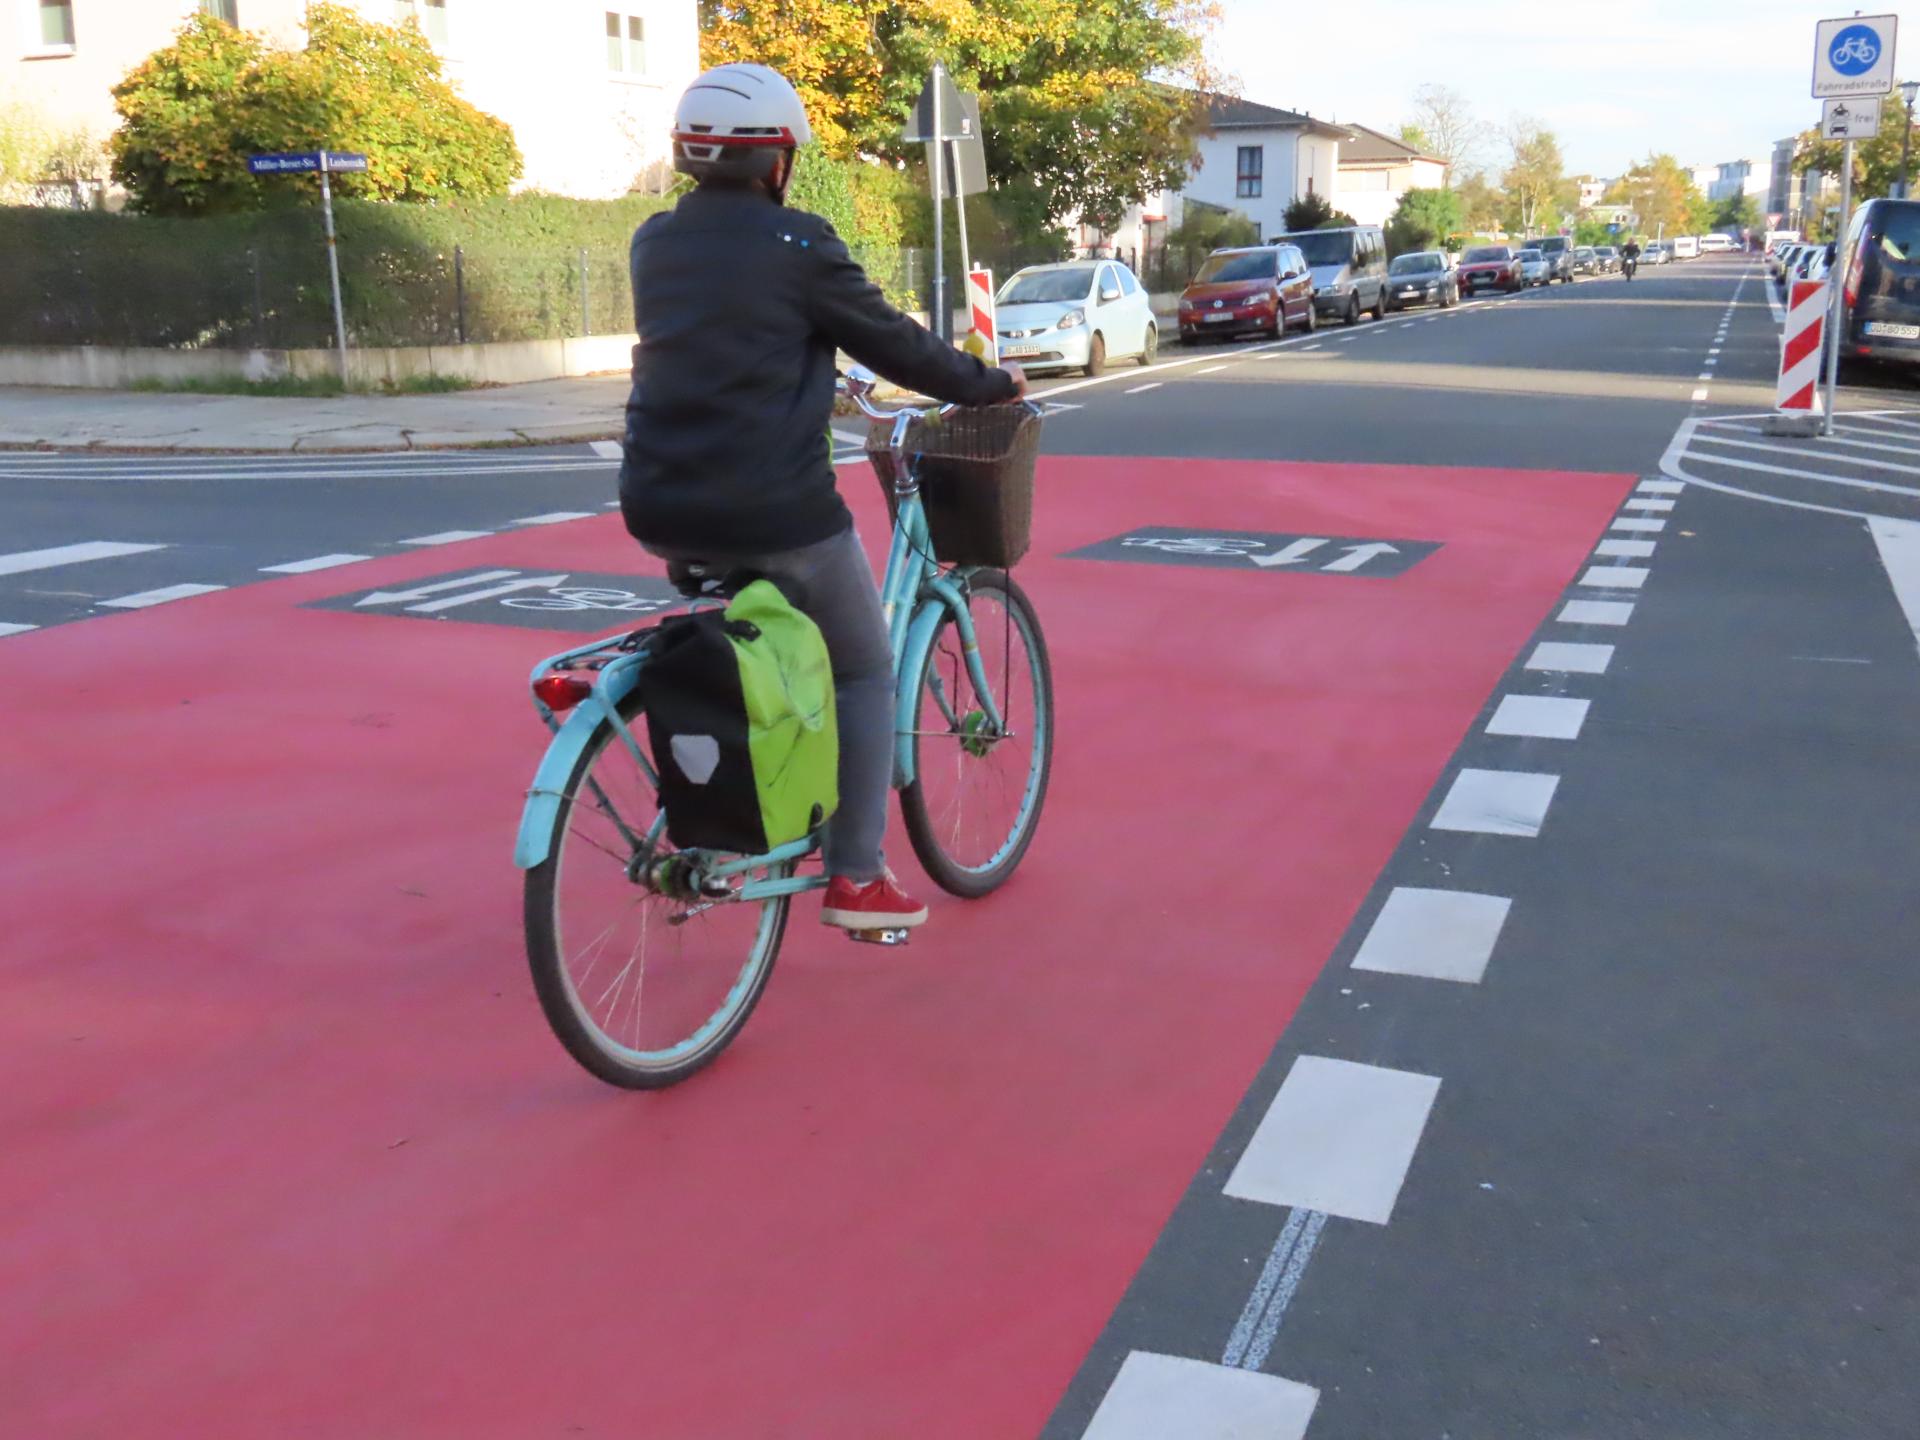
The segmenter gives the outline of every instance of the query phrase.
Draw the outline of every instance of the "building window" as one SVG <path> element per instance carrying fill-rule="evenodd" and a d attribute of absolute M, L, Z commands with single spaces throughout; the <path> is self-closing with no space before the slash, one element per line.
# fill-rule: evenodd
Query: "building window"
<path fill-rule="evenodd" d="M 37 7 L 39 24 L 38 34 L 39 48 L 43 51 L 70 51 L 76 46 L 72 0 L 40 0 Z"/>
<path fill-rule="evenodd" d="M 201 11 L 232 26 L 238 26 L 238 0 L 201 0 Z"/>
<path fill-rule="evenodd" d="M 394 0 L 395 24 L 403 25 L 410 20 L 416 20 L 432 45 L 444 47 L 448 40 L 447 0 Z"/>
<path fill-rule="evenodd" d="M 1236 196 L 1242 198 L 1256 198 L 1262 196 L 1263 164 L 1263 146 L 1240 146 L 1237 151 Z"/>
<path fill-rule="evenodd" d="M 645 22 L 641 17 L 614 12 L 605 12 L 605 27 L 608 67 L 610 71 L 638 76 L 646 74 Z"/>

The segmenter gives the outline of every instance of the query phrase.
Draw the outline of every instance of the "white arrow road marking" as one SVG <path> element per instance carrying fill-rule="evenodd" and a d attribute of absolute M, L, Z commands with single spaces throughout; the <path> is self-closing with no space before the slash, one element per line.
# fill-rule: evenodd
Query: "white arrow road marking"
<path fill-rule="evenodd" d="M 554 587 L 564 583 L 568 575 L 564 573 L 513 580 L 475 592 L 457 594 L 406 607 L 410 613 L 431 613 L 504 595 L 521 589 Z"/>
<path fill-rule="evenodd" d="M 489 571 L 405 590 L 372 592 L 356 602 L 356 608 L 372 605 L 418 600 L 434 593 L 516 576 L 521 573 L 513 568 Z"/>
<path fill-rule="evenodd" d="M 1380 555 L 1400 553 L 1395 546 L 1382 542 L 1347 547 L 1344 557 L 1321 567 L 1322 572 L 1350 572 L 1358 570 L 1372 559 Z"/>
<path fill-rule="evenodd" d="M 1868 520 L 1869 527 L 1896 598 L 1918 643 L 1920 643 L 1920 523 L 1876 516 Z"/>
<path fill-rule="evenodd" d="M 1303 538 L 1292 542 L 1279 550 L 1264 554 L 1251 554 L 1246 557 L 1257 565 L 1266 568 L 1302 563 L 1311 552 L 1330 542 L 1324 538 Z"/>

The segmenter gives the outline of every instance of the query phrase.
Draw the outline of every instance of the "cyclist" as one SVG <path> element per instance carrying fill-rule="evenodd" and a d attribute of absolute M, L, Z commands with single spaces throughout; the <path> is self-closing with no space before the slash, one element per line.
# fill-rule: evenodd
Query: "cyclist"
<path fill-rule="evenodd" d="M 1630 283 L 1635 272 L 1641 252 L 1641 248 L 1636 238 L 1630 237 L 1622 250 L 1622 267 L 1626 278 Z"/>
<path fill-rule="evenodd" d="M 835 481 L 828 437 L 838 350 L 898 384 L 942 401 L 976 405 L 1013 400 L 1026 391 L 1018 366 L 992 368 L 952 347 L 887 302 L 825 219 L 783 207 L 798 150 L 812 138 L 803 103 L 785 77 L 761 64 L 727 64 L 699 75 L 677 103 L 672 138 L 674 168 L 697 182 L 672 210 L 649 218 L 633 236 L 630 263 L 637 333 L 619 487 L 626 527 L 649 551 L 669 560 L 751 571 L 777 580 L 820 627 L 832 658 L 840 733 L 839 810 L 826 830 L 824 923 L 856 930 L 909 928 L 925 921 L 927 908 L 905 892 L 884 865 L 882 850 L 893 764 L 893 684 L 890 642 L 873 575 Z"/>

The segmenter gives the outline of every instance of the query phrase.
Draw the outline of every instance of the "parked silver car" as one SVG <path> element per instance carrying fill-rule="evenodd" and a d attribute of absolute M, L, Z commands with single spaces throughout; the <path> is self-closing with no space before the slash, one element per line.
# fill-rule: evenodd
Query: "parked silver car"
<path fill-rule="evenodd" d="M 1517 257 L 1520 266 L 1522 287 L 1549 286 L 1554 279 L 1556 267 L 1555 262 L 1538 249 L 1527 248 L 1519 251 Z"/>

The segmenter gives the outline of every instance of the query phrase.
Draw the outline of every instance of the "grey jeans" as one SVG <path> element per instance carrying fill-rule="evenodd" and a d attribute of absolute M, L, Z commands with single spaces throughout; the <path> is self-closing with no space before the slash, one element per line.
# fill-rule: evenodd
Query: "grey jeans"
<path fill-rule="evenodd" d="M 827 873 L 863 883 L 878 878 L 884 871 L 882 851 L 893 762 L 893 684 L 890 642 L 873 573 L 855 531 L 850 527 L 834 537 L 797 549 L 764 553 L 718 553 L 655 545 L 644 547 L 669 561 L 699 561 L 722 569 L 747 569 L 794 584 L 803 594 L 801 607 L 818 625 L 829 650 L 834 678 L 839 737 L 839 809 L 827 827 L 825 857 Z"/>

